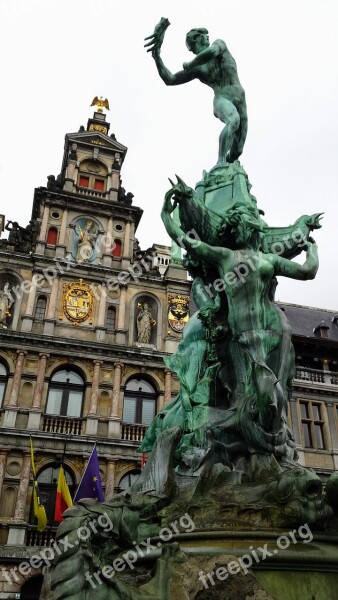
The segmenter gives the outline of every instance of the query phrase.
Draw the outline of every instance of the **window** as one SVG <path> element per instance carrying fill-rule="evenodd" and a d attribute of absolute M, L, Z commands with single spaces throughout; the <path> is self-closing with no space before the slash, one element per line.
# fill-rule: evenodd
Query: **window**
<path fill-rule="evenodd" d="M 142 472 L 138 469 L 133 469 L 135 470 L 130 471 L 123 476 L 120 481 L 118 487 L 118 492 L 128 489 L 136 480 L 140 474 Z"/>
<path fill-rule="evenodd" d="M 89 177 L 84 176 L 80 176 L 79 181 L 79 186 L 82 187 L 88 188 L 89 186 Z"/>
<path fill-rule="evenodd" d="M 106 326 L 108 330 L 114 330 L 115 328 L 116 312 L 114 307 L 113 306 L 109 306 L 107 310 L 106 322 Z"/>
<path fill-rule="evenodd" d="M 104 180 L 99 179 L 95 179 L 94 184 L 94 189 L 100 191 L 104 191 Z"/>
<path fill-rule="evenodd" d="M 57 228 L 53 227 L 50 227 L 48 231 L 47 240 L 47 244 L 50 245 L 55 245 L 57 241 L 58 233 L 58 232 Z"/>
<path fill-rule="evenodd" d="M 106 185 L 108 174 L 108 170 L 106 166 L 102 163 L 96 160 L 85 160 L 81 162 L 79 169 L 79 174 L 77 180 L 77 184 L 79 188 L 85 188 L 89 190 L 96 190 L 100 192 L 104 193 L 106 189 Z"/>
<path fill-rule="evenodd" d="M 138 424 L 149 425 L 155 416 L 156 410 L 156 390 L 148 381 L 141 379 L 133 378 L 127 382 L 124 399 L 123 418 L 123 423 L 134 423 Z"/>
<path fill-rule="evenodd" d="M 117 240 L 119 239 L 115 240 L 114 241 L 113 249 L 112 253 L 113 257 L 121 257 L 122 249 L 122 244 L 121 240 Z"/>
<path fill-rule="evenodd" d="M 57 484 L 59 473 L 60 463 L 51 463 L 38 474 L 37 478 L 41 501 L 46 511 L 48 525 L 54 525 L 54 514 L 57 488 Z M 64 465 L 65 478 L 69 488 L 72 499 L 76 490 L 75 479 L 72 473 L 68 467 Z M 33 502 L 31 506 L 30 521 L 32 523 L 36 523 L 36 520 L 34 514 Z"/>
<path fill-rule="evenodd" d="M 302 427 L 304 447 L 320 449 L 325 449 L 324 427 L 323 412 L 323 407 L 321 403 L 316 403 L 308 401 L 299 401 Z"/>
<path fill-rule="evenodd" d="M 43 320 L 45 316 L 46 305 L 47 303 L 46 298 L 43 296 L 39 296 L 36 303 L 35 312 L 35 319 L 39 320 Z"/>
<path fill-rule="evenodd" d="M 5 394 L 8 377 L 8 373 L 7 370 L 4 365 L 0 362 L 0 405 L 1 407 Z"/>
<path fill-rule="evenodd" d="M 50 382 L 46 409 L 46 414 L 50 414 L 73 417 L 80 417 L 82 414 L 82 408 L 84 392 L 84 382 L 81 376 L 74 371 L 60 370 L 53 375 Z"/>

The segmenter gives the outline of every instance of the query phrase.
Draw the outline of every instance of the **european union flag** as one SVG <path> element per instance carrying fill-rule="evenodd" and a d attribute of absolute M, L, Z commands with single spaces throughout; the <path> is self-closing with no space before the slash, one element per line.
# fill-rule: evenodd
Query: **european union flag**
<path fill-rule="evenodd" d="M 74 498 L 74 502 L 78 501 L 85 498 L 91 498 L 96 499 L 100 502 L 104 501 L 101 478 L 99 468 L 99 464 L 96 446 L 94 446 L 92 452 L 81 480 Z"/>

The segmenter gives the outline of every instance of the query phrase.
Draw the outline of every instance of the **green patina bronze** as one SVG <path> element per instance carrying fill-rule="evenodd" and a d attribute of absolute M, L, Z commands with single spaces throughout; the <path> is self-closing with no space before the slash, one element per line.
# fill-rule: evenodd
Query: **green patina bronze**
<path fill-rule="evenodd" d="M 152 53 L 159 74 L 167 85 L 179 85 L 197 79 L 212 88 L 214 93 L 213 112 L 216 117 L 226 124 L 221 133 L 219 140 L 219 147 L 218 164 L 235 161 L 242 154 L 247 132 L 247 116 L 245 94 L 239 80 L 236 63 L 223 40 L 218 39 L 210 45 L 207 28 L 196 28 L 189 31 L 186 37 L 186 45 L 196 56 L 192 61 L 183 63 L 183 69 L 173 75 L 164 64 L 160 54 L 165 32 L 170 24 L 168 20 L 162 18 L 160 22 L 155 28 L 154 33 L 146 39 L 148 51 Z"/>
<path fill-rule="evenodd" d="M 178 73 L 171 75 L 159 55 L 169 20 L 161 19 L 147 45 L 153 56 L 160 76 L 169 85 L 184 83 L 197 78 L 214 90 L 214 114 L 226 124 L 220 136 L 218 162 L 192 189 L 179 178 L 166 194 L 161 214 L 166 229 L 176 247 L 186 251 L 183 263 L 193 279 L 192 296 L 197 309 L 186 325 L 176 354 L 165 359 L 167 367 L 176 374 L 180 384 L 180 393 L 154 417 L 139 451 L 150 452 L 146 466 L 132 487 L 103 505 L 85 501 L 67 511 L 56 536 L 60 541 L 66 538 L 72 545 L 56 559 L 52 576 L 50 596 L 53 600 L 91 600 L 94 592 L 96 600 L 179 600 L 210 597 L 198 580 L 199 569 L 230 563 L 228 535 L 245 530 L 251 534 L 246 545 L 231 545 L 232 552 L 238 556 L 246 552 L 252 536 L 263 537 L 306 524 L 319 532 L 338 533 L 338 474 L 331 475 L 324 494 L 320 478 L 311 470 L 299 465 L 294 439 L 287 423 L 288 402 L 291 397 L 294 361 L 290 324 L 274 300 L 278 276 L 307 281 L 314 278 L 318 268 L 317 246 L 311 236 L 312 231 L 320 227 L 320 213 L 300 217 L 293 225 L 272 228 L 266 223 L 253 195 L 248 177 L 238 160 L 242 152 L 247 130 L 245 95 L 238 78 L 236 64 L 222 40 L 209 44 L 206 29 L 193 29 L 187 36 L 187 45 L 197 56 Z M 193 517 L 195 532 L 176 531 L 170 543 L 165 543 L 158 537 L 162 528 L 178 522 L 183 514 Z M 237 576 L 236 598 L 249 598 L 249 587 L 260 598 L 270 598 L 251 573 L 249 579 Z M 97 527 L 86 540 L 79 539 L 78 529 L 98 520 L 99 515 L 108 516 L 114 527 L 109 532 Z M 315 566 L 317 545 L 302 551 L 299 561 L 306 573 L 309 554 Z M 261 576 L 267 591 L 277 598 L 275 581 L 269 572 Z M 337 562 L 337 552 L 333 547 L 322 562 L 329 572 Z M 211 598 L 227 598 L 225 586 L 216 584 Z M 297 589 L 299 599 L 311 578 L 303 574 Z M 327 578 L 327 591 L 331 590 L 333 578 Z M 325 577 L 313 576 L 311 581 L 325 581 Z M 303 261 L 291 260 L 303 253 Z"/>

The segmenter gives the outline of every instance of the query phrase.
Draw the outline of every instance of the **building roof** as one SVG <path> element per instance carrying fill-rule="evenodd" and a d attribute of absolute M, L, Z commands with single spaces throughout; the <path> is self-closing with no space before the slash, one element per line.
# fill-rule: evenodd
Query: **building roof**
<path fill-rule="evenodd" d="M 280 302 L 278 304 L 285 314 L 292 328 L 293 335 L 317 339 L 321 337 L 320 333 L 320 329 L 323 328 L 327 330 L 327 339 L 338 342 L 338 311 L 329 310 Z"/>

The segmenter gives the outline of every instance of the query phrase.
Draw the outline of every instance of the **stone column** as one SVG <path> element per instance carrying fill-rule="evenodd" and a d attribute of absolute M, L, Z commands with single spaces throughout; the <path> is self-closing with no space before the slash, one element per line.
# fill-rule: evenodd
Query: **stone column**
<path fill-rule="evenodd" d="M 123 257 L 129 259 L 131 258 L 130 253 L 130 243 L 131 229 L 131 225 L 130 221 L 127 221 L 126 223 L 124 241 L 123 253 Z"/>
<path fill-rule="evenodd" d="M 37 285 L 36 284 L 35 277 L 34 274 L 31 282 L 31 286 L 28 295 L 27 303 L 26 308 L 26 312 L 23 318 L 22 322 L 21 331 L 26 332 L 30 332 L 32 327 L 34 307 L 36 294 Z"/>
<path fill-rule="evenodd" d="M 41 403 L 43 391 L 47 360 L 50 355 L 45 353 L 39 353 L 39 360 L 37 372 L 37 377 L 34 395 L 32 409 L 41 409 Z"/>
<path fill-rule="evenodd" d="M 6 466 L 8 451 L 7 449 L 0 449 L 0 496 L 1 498 L 2 487 L 6 469 Z"/>
<path fill-rule="evenodd" d="M 90 401 L 90 406 L 88 416 L 97 416 L 97 407 L 99 391 L 99 383 L 100 367 L 104 362 L 99 360 L 93 360 L 94 366 L 93 379 L 92 383 Z"/>
<path fill-rule="evenodd" d="M 111 412 L 109 420 L 108 429 L 108 437 L 117 439 L 121 438 L 121 420 L 118 415 L 118 413 L 120 394 L 121 378 L 124 366 L 122 362 L 114 363 L 114 373 L 113 388 L 112 399 Z"/>
<path fill-rule="evenodd" d="M 49 299 L 49 303 L 48 307 L 47 316 L 45 320 L 43 335 L 53 335 L 54 331 L 55 319 L 55 313 L 57 304 L 58 296 L 58 291 L 59 281 L 58 276 L 55 276 L 52 281 L 51 291 Z"/>
<path fill-rule="evenodd" d="M 117 463 L 117 459 L 108 459 L 107 462 L 107 473 L 106 478 L 105 497 L 105 501 L 109 501 L 113 496 L 114 495 L 115 475 L 115 468 Z"/>
<path fill-rule="evenodd" d="M 120 284 L 120 298 L 118 314 L 118 318 L 117 329 L 121 329 L 123 330 L 125 326 L 125 322 L 126 300 L 126 296 L 127 284 Z"/>
<path fill-rule="evenodd" d="M 122 370 L 124 366 L 122 362 L 114 363 L 114 375 L 113 388 L 112 399 L 111 414 L 110 416 L 114 418 L 118 418 L 118 409 L 120 393 Z"/>
<path fill-rule="evenodd" d="M 47 316 L 48 319 L 55 319 L 55 312 L 58 294 L 58 285 L 59 281 L 57 276 L 53 277 L 51 292 L 50 296 L 48 309 Z"/>
<path fill-rule="evenodd" d="M 64 245 L 65 243 L 66 236 L 66 232 L 68 220 L 68 210 L 66 207 L 63 211 L 61 223 L 59 238 L 59 245 Z"/>
<path fill-rule="evenodd" d="M 41 408 L 44 388 L 44 383 L 46 370 L 47 360 L 50 355 L 46 353 L 39 353 L 39 361 L 37 371 L 37 378 L 35 386 L 33 401 L 32 407 L 29 413 L 27 428 L 30 430 L 40 430 L 40 425 L 42 410 Z"/>
<path fill-rule="evenodd" d="M 165 373 L 164 394 L 164 404 L 166 405 L 171 399 L 171 377 L 172 375 L 170 370 L 169 369 L 165 369 Z"/>
<path fill-rule="evenodd" d="M 17 407 L 17 400 L 20 389 L 21 379 L 24 364 L 25 356 L 27 353 L 26 351 L 18 350 L 17 353 L 17 359 L 15 371 L 12 386 L 11 392 L 9 400 L 7 407 Z"/>
<path fill-rule="evenodd" d="M 105 340 L 106 329 L 105 325 L 106 315 L 106 302 L 107 294 L 106 287 L 104 283 L 102 283 L 99 288 L 99 304 L 97 321 L 96 325 L 95 330 L 96 341 L 101 342 Z"/>
<path fill-rule="evenodd" d="M 105 325 L 106 303 L 107 294 L 105 285 L 103 282 L 100 287 L 100 295 L 99 306 L 98 317 L 97 326 L 100 327 L 104 327 Z"/>
<path fill-rule="evenodd" d="M 113 234 L 113 220 L 111 216 L 108 221 L 106 236 L 105 238 L 106 240 L 105 246 L 103 250 L 103 265 L 106 266 L 111 266 L 112 262 L 112 256 Z"/>
<path fill-rule="evenodd" d="M 49 206 L 44 205 L 44 209 L 43 216 L 39 234 L 39 242 L 46 242 L 46 237 L 48 224 L 49 214 Z"/>
<path fill-rule="evenodd" d="M 24 521 L 26 503 L 28 494 L 29 487 L 30 471 L 30 463 L 31 459 L 29 450 L 23 453 L 23 462 L 21 471 L 20 482 L 17 498 L 14 517 L 14 521 Z"/>
<path fill-rule="evenodd" d="M 28 296 L 26 310 L 25 316 L 32 316 L 33 314 L 37 287 L 35 278 L 33 276 Z"/>

